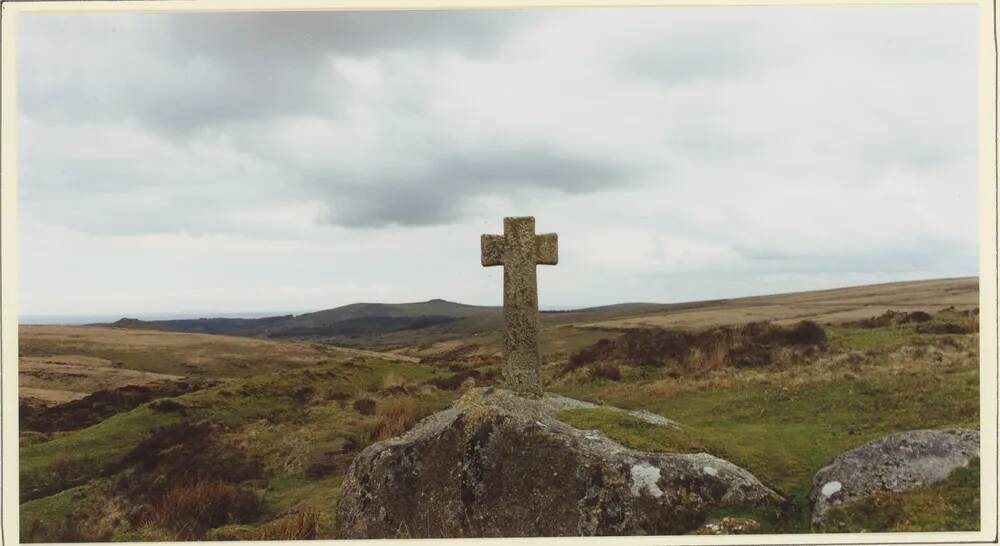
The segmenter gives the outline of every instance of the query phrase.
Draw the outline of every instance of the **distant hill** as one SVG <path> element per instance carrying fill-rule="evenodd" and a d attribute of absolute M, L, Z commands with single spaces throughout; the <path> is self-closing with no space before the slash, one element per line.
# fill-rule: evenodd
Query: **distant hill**
<path fill-rule="evenodd" d="M 501 316 L 501 307 L 467 305 L 438 299 L 421 302 L 395 304 L 373 303 L 359 303 L 298 315 L 287 315 L 249 319 L 224 317 L 146 321 L 132 318 L 123 318 L 111 324 L 94 324 L 98 326 L 109 326 L 121 328 L 164 330 L 182 332 L 281 338 L 349 338 L 405 330 L 414 330 L 442 324 L 469 317 L 482 316 Z"/>
<path fill-rule="evenodd" d="M 949 306 L 972 307 L 978 304 L 978 280 L 974 277 L 901 282 L 803 292 L 668 304 L 648 303 L 626 303 L 587 308 L 541 312 L 542 329 L 559 327 L 592 328 L 613 331 L 638 327 L 667 327 L 700 328 L 758 320 L 793 321 L 808 318 L 822 322 L 860 319 L 889 310 L 934 310 Z M 147 321 L 129 318 L 98 326 L 302 340 L 381 350 L 452 340 L 476 338 L 485 344 L 487 336 L 503 331 L 501 307 L 469 305 L 438 299 L 428 301 L 409 303 L 357 303 L 304 314 L 253 318 L 206 318 Z"/>

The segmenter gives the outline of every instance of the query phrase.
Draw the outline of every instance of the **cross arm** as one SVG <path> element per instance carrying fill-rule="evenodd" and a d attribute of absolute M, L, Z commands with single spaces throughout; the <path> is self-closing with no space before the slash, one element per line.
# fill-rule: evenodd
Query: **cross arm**
<path fill-rule="evenodd" d="M 504 237 L 500 235 L 487 235 L 485 234 L 481 236 L 481 262 L 483 267 L 504 265 L 503 264 Z"/>
<path fill-rule="evenodd" d="M 535 236 L 535 261 L 537 264 L 550 265 L 556 265 L 558 262 L 558 236 L 554 233 L 548 233 Z"/>

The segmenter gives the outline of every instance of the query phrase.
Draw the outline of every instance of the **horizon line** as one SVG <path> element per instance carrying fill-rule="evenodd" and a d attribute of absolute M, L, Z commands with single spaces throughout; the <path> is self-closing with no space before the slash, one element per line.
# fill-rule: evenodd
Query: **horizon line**
<path fill-rule="evenodd" d="M 502 308 L 502 303 L 494 305 L 471 304 L 440 298 L 433 298 L 426 300 L 402 302 L 354 302 L 317 309 L 290 311 L 226 311 L 222 312 L 190 311 L 165 311 L 73 313 L 26 313 L 17 315 L 19 325 L 44 324 L 48 325 L 69 324 L 52 322 L 41 323 L 25 322 L 29 319 L 95 319 L 117 317 L 121 319 L 133 318 L 146 321 L 169 320 L 231 319 L 250 319 L 279 316 L 296 316 L 354 305 L 407 305 L 433 302 L 437 301 L 469 306 Z M 619 305 L 649 304 L 654 305 L 673 305 L 715 301 L 736 300 L 750 298 L 832 291 L 854 288 L 881 286 L 896 284 L 980 279 L 978 274 L 973 276 L 939 277 L 922 279 L 893 281 L 855 285 L 846 285 L 829 288 L 825 288 L 735 296 L 669 302 L 633 301 L 579 305 L 552 305 L 539 307 L 539 312 L 582 310 Z M 95 321 L 74 322 L 73 325 L 87 324 Z"/>

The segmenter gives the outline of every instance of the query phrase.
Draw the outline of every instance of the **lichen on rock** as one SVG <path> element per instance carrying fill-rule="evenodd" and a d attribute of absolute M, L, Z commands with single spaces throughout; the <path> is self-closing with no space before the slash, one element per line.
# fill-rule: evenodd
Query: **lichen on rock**
<path fill-rule="evenodd" d="M 337 531 L 340 538 L 557 536 L 681 534 L 699 529 L 711 508 L 756 506 L 780 502 L 780 497 L 745 470 L 709 454 L 648 453 L 629 449 L 596 432 L 577 429 L 555 419 L 556 412 L 565 406 L 566 399 L 548 394 L 539 399 L 524 398 L 504 389 L 473 389 L 448 409 L 428 417 L 402 436 L 374 444 L 362 451 L 351 466 L 343 484 L 337 508 Z"/>

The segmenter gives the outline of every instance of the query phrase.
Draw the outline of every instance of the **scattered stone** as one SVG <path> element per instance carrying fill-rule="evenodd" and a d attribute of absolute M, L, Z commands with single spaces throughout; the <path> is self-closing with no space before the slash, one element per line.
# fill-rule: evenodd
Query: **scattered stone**
<path fill-rule="evenodd" d="M 336 511 L 337 538 L 570 536 L 683 534 L 700 528 L 712 508 L 761 506 L 781 502 L 781 498 L 744 469 L 706 453 L 687 454 L 651 453 L 629 449 L 593 431 L 581 431 L 555 419 L 555 414 L 569 404 L 568 399 L 548 394 L 539 399 L 524 398 L 507 389 L 472 389 L 449 409 L 429 416 L 405 434 L 366 447 L 354 461 L 345 477 Z"/>
<path fill-rule="evenodd" d="M 810 499 L 813 503 L 812 524 L 820 523 L 833 506 L 865 497 L 877 491 L 903 491 L 943 481 L 954 469 L 965 466 L 974 458 L 979 456 L 979 431 L 965 429 L 917 430 L 898 433 L 878 439 L 846 452 L 815 475 Z"/>

